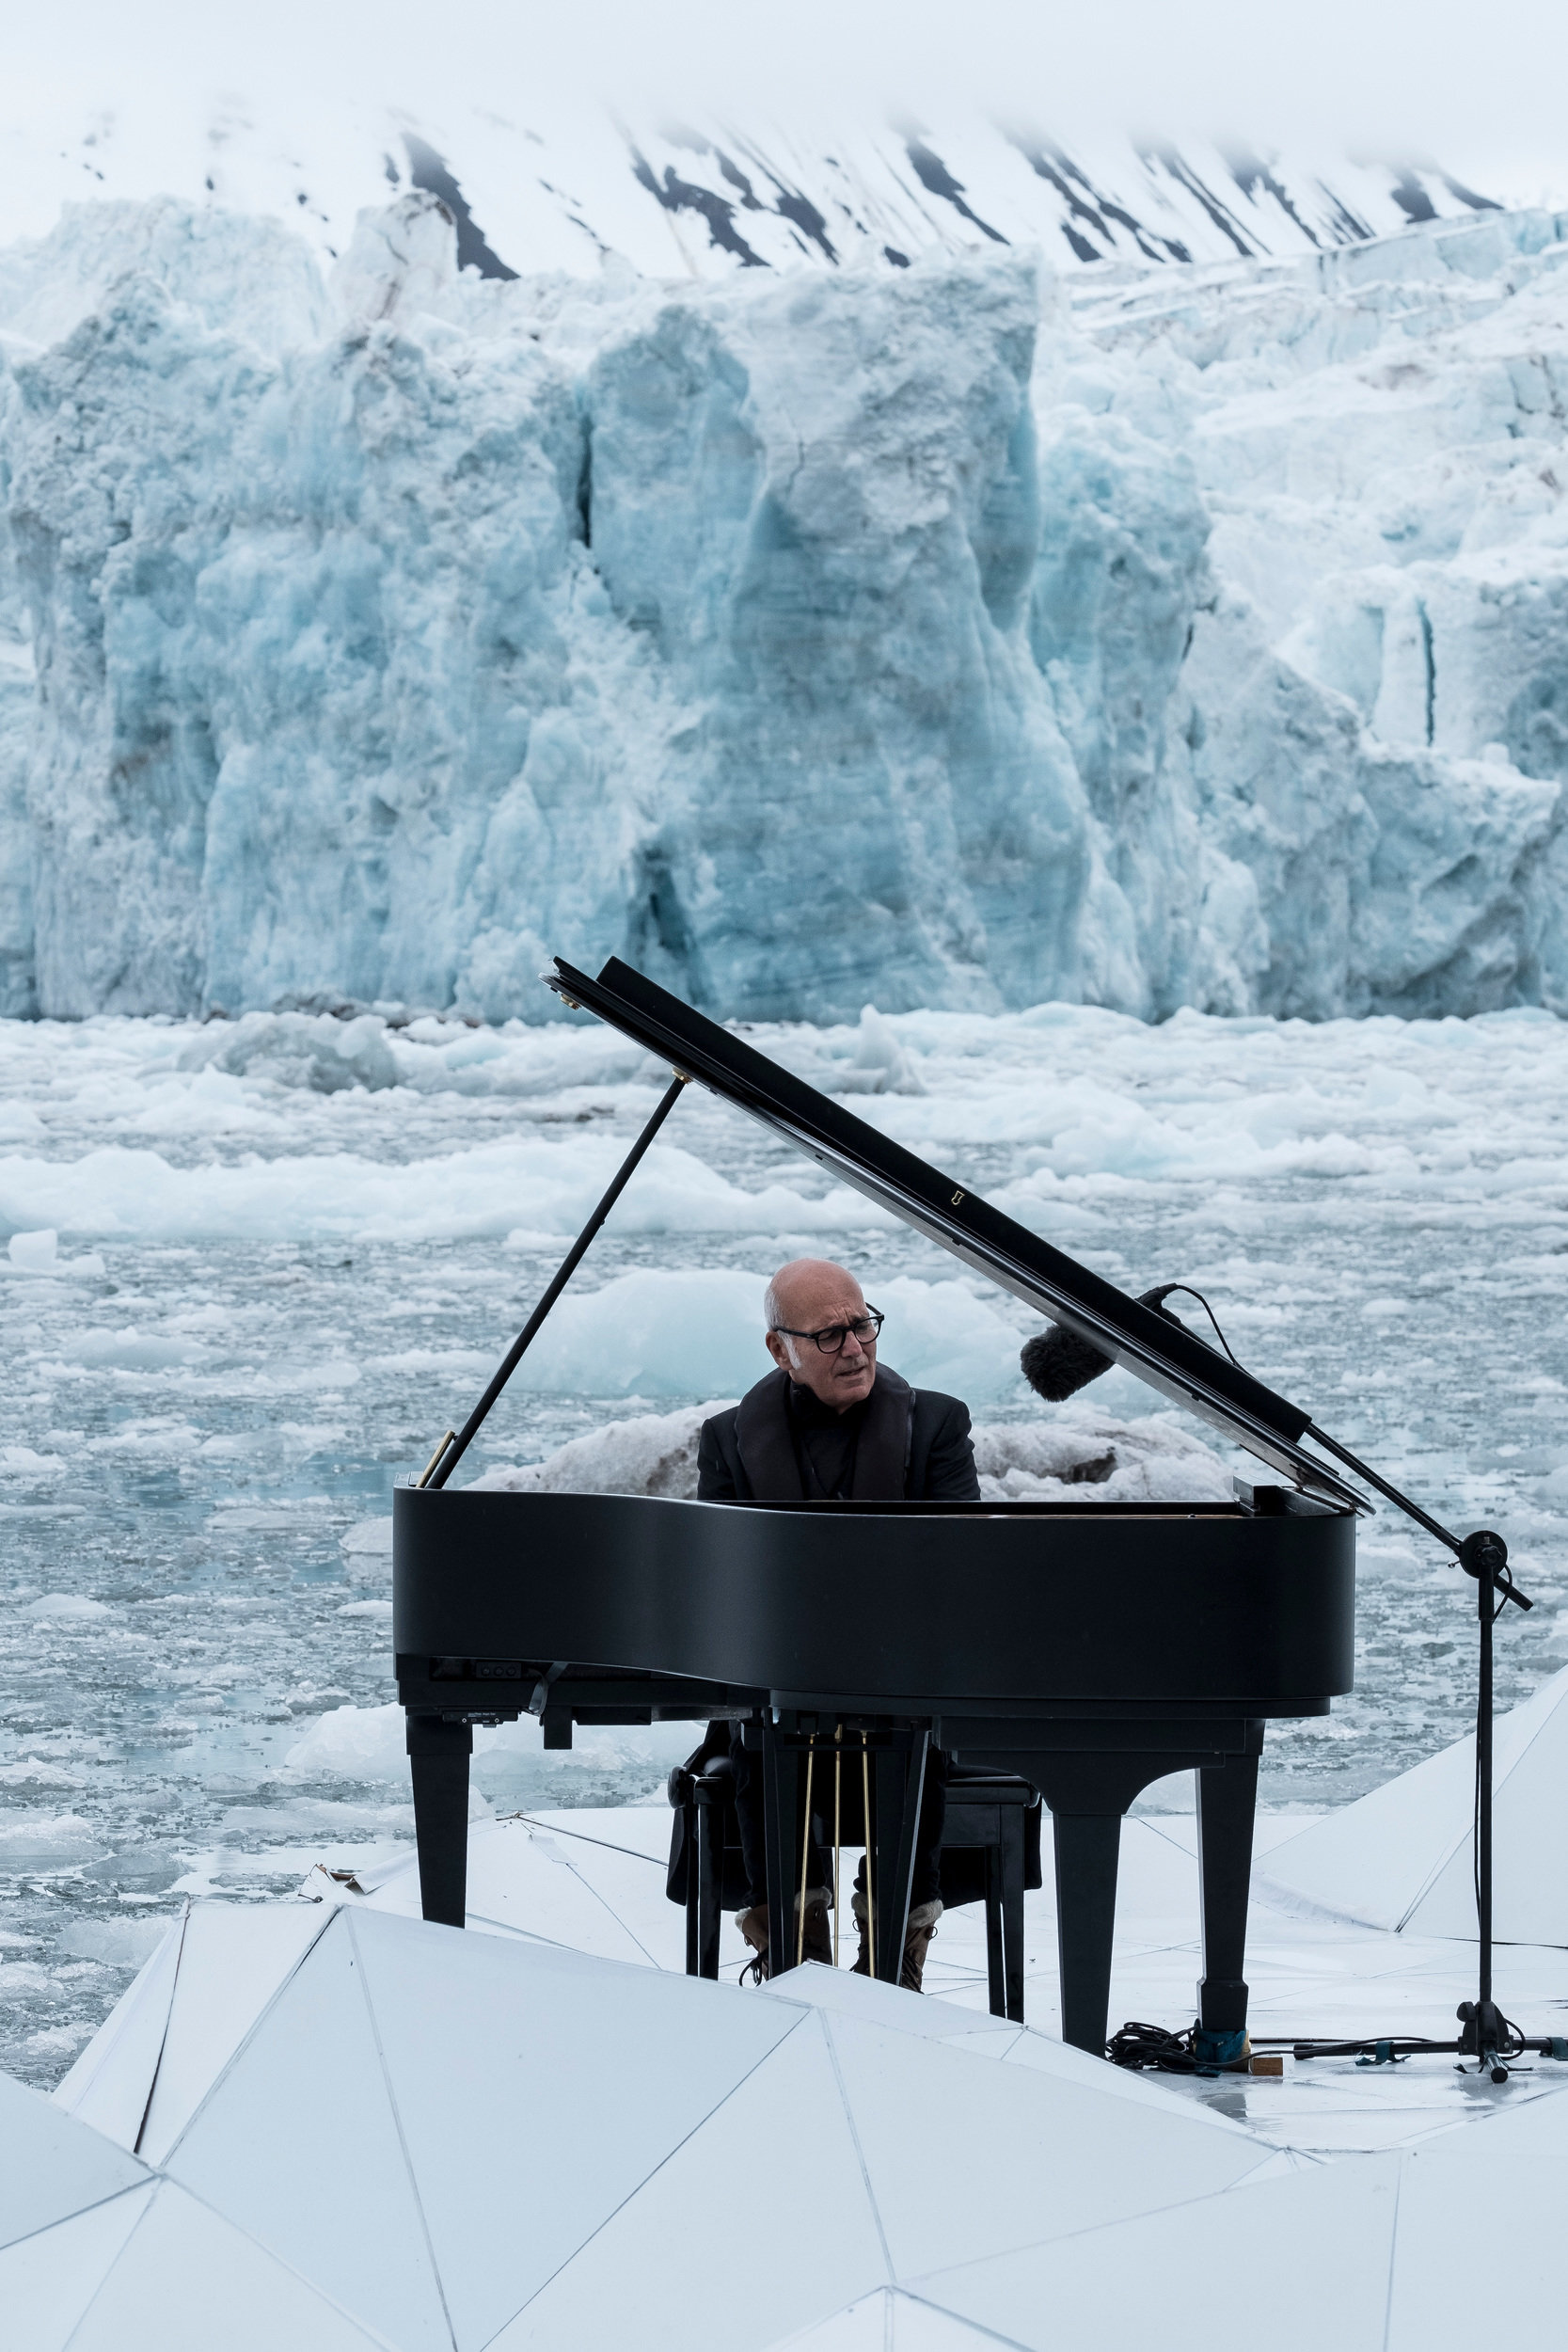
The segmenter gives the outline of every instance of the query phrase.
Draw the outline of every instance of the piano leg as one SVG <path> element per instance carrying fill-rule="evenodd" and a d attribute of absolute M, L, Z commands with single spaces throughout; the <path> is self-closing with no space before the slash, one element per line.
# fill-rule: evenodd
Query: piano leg
<path fill-rule="evenodd" d="M 1100 2058 L 1105 2054 L 1121 1820 L 1120 1807 L 1104 1813 L 1053 1811 L 1063 2041 Z"/>
<path fill-rule="evenodd" d="M 1248 1990 L 1243 1972 L 1259 1756 L 1255 1751 L 1197 1772 L 1197 1816 L 1204 1975 L 1197 1987 L 1200 2023 L 1206 2030 L 1228 2033 L 1243 2030 L 1247 2021 Z M 1256 1726 L 1260 1746 L 1261 1724 Z"/>
<path fill-rule="evenodd" d="M 406 1740 L 410 1763 L 423 1918 L 462 1929 L 465 1925 L 469 1764 L 472 1749 L 471 1725 L 411 1712 L 406 1719 Z"/>
<path fill-rule="evenodd" d="M 1009 2015 L 1004 1949 L 1004 1912 L 1002 1856 L 996 1849 L 989 1847 L 984 1851 L 985 1874 L 985 1899 L 989 2010 L 992 2016 L 1005 2017 Z"/>
<path fill-rule="evenodd" d="M 1035 1782 L 1052 1809 L 1063 2041 L 1100 2058 L 1105 2055 L 1121 1819 L 1141 1788 L 1174 1769 L 1197 1767 L 1198 1756 L 1170 1757 L 1154 1753 L 1083 1751 L 992 1758 L 995 1769 L 1019 1772 Z"/>
<path fill-rule="evenodd" d="M 725 1788 L 698 1781 L 693 1811 L 695 1815 L 695 1851 L 689 1859 L 688 1972 L 714 1981 L 718 1978 L 722 1891 Z"/>
<path fill-rule="evenodd" d="M 1010 2022 L 1024 2022 L 1024 1949 L 1023 1933 L 1024 1854 L 1023 1813 L 1020 1805 L 1000 1806 L 1001 1847 L 995 1855 L 987 1858 L 994 1863 L 998 1882 L 1001 1915 L 1000 1935 L 1004 2004 L 1003 2012 Z"/>
<path fill-rule="evenodd" d="M 896 1985 L 900 1979 L 930 1733 L 928 1728 L 910 1735 L 908 1747 L 898 1743 L 874 1750 L 875 1851 L 872 1883 L 876 1907 L 876 1950 L 873 1963 L 877 1977 Z"/>
<path fill-rule="evenodd" d="M 795 1891 L 800 1864 L 800 1833 L 797 1749 L 780 1743 L 778 1725 L 765 1713 L 762 1728 L 766 1832 L 766 1855 L 770 1976 L 780 1975 L 795 1965 Z"/>
<path fill-rule="evenodd" d="M 696 1824 L 696 1806 L 693 1801 L 684 1808 L 683 1834 L 686 1860 L 685 1931 L 685 1973 L 689 1978 L 699 1975 L 700 1903 L 698 1836 Z"/>

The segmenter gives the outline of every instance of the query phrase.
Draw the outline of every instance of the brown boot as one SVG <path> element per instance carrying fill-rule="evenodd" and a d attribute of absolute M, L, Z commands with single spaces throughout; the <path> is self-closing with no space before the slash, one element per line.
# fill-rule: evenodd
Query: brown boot
<path fill-rule="evenodd" d="M 832 1966 L 832 1955 L 829 1920 L 830 1896 L 825 1888 L 809 1889 L 804 1900 L 803 1959 Z M 755 1956 L 742 1971 L 742 1979 L 760 1985 L 769 1977 L 768 1919 L 767 1904 L 758 1904 L 736 1915 L 736 1927 Z M 797 1896 L 796 1915 L 799 1924 L 802 1899 Z"/>
<path fill-rule="evenodd" d="M 939 1899 L 911 1909 L 909 1915 L 899 1980 L 902 1987 L 917 1993 L 922 1991 L 924 1964 L 943 1907 Z M 863 1891 L 857 1887 L 852 1896 L 852 1909 L 859 1934 L 859 1949 L 852 1972 L 870 1977 L 872 1971 L 866 1901 Z"/>
<path fill-rule="evenodd" d="M 899 1982 L 906 1989 L 919 1994 L 923 1987 L 923 1970 L 930 1943 L 936 1932 L 942 1907 L 939 1899 L 911 1909 L 908 1920 Z"/>
<path fill-rule="evenodd" d="M 802 1959 L 829 1966 L 833 1964 L 831 1931 L 829 1921 L 831 1899 L 826 1889 L 811 1889 L 805 1899 L 804 1927 Z"/>
<path fill-rule="evenodd" d="M 759 1904 L 737 1913 L 735 1924 L 755 1957 L 742 1969 L 740 1982 L 750 1981 L 760 1986 L 768 1978 L 768 1916 L 767 1904 Z"/>

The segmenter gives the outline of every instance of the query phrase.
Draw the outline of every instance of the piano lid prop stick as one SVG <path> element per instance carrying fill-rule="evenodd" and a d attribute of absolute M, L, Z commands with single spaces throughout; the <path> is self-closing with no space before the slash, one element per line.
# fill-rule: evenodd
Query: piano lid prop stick
<path fill-rule="evenodd" d="M 448 1434 L 417 1484 L 438 1488 L 444 1486 L 572 1276 L 689 1081 L 685 1073 L 677 1073 L 525 1326 L 460 1432 Z"/>

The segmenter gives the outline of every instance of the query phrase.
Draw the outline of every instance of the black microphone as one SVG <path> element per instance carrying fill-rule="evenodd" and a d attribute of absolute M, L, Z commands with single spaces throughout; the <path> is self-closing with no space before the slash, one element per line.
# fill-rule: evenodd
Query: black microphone
<path fill-rule="evenodd" d="M 1062 1326 L 1053 1326 L 1026 1341 L 1020 1357 L 1021 1369 L 1032 1388 L 1047 1402 L 1063 1402 L 1110 1369 L 1115 1359 L 1077 1333 Z M 1179 1319 L 1162 1305 L 1164 1298 L 1181 1284 L 1168 1283 L 1142 1294 L 1138 1302 L 1181 1328 Z"/>

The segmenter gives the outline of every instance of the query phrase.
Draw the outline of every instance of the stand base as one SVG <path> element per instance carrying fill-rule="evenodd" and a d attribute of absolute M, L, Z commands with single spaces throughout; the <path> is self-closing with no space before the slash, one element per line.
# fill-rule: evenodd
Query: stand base
<path fill-rule="evenodd" d="M 1458 2044 L 1460 2054 L 1476 2058 L 1478 2072 L 1489 2072 L 1495 2084 L 1508 2080 L 1508 2067 L 1503 2054 L 1518 2055 L 1509 2050 L 1513 2036 L 1500 2010 L 1491 2000 L 1461 2003 L 1456 2012 L 1462 2030 Z"/>

